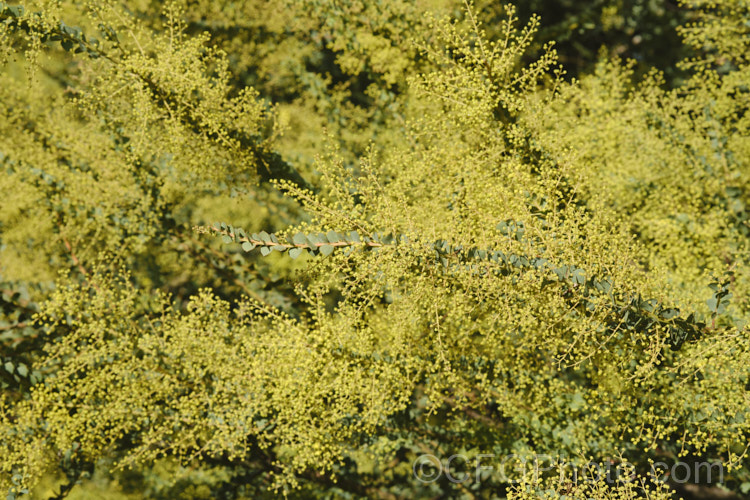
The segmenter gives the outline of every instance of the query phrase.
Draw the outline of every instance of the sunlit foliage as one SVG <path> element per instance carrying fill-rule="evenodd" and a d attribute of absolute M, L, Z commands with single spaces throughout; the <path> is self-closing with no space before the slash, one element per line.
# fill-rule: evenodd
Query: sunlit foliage
<path fill-rule="evenodd" d="M 748 36 L 750 8 L 744 1 L 685 2 L 680 85 L 668 85 L 663 73 L 615 57 L 620 51 L 603 49 L 592 71 L 569 79 L 553 43 L 539 43 L 540 18 L 519 19 L 515 7 L 488 2 L 327 0 L 218 2 L 178 0 L 170 2 L 25 2 L 23 6 L 0 4 L 0 348 L 0 484 L 10 499 L 47 488 L 84 495 L 100 484 L 111 494 L 172 498 L 343 497 L 479 497 L 669 498 L 669 490 L 649 475 L 653 461 L 719 462 L 726 469 L 721 486 L 750 492 L 750 368 L 748 226 L 750 171 Z M 498 467 L 476 471 L 470 466 L 482 457 L 536 456 L 576 463 L 629 464 L 635 479 L 578 483 L 528 475 L 511 485 Z M 413 464 L 424 453 L 439 457 L 458 480 L 421 481 Z M 629 23 L 622 2 L 599 2 L 604 32 Z M 464 463 L 445 461 L 459 453 Z"/>

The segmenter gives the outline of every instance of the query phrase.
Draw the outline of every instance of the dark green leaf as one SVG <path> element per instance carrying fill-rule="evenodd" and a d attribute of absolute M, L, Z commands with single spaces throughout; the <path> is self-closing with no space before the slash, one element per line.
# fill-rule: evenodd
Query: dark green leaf
<path fill-rule="evenodd" d="M 295 245 L 303 245 L 307 243 L 307 240 L 304 234 L 300 232 L 299 232 L 293 236 L 292 240 Z"/>
<path fill-rule="evenodd" d="M 717 312 L 718 300 L 715 296 L 706 301 L 707 304 L 709 308 L 712 312 Z"/>
<path fill-rule="evenodd" d="M 580 285 L 585 283 L 585 276 L 582 270 L 580 269 L 576 269 L 572 274 L 571 278 L 573 282 L 578 284 Z"/>
<path fill-rule="evenodd" d="M 662 311 L 661 310 L 660 316 L 664 319 L 668 320 L 676 317 L 679 316 L 679 309 L 673 308 L 669 308 Z"/>

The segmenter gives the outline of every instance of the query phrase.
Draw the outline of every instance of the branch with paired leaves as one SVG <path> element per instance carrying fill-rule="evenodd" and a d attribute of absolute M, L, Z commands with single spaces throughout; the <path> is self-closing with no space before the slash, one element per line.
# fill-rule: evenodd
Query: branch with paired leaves
<path fill-rule="evenodd" d="M 408 242 L 407 238 L 403 236 L 383 235 L 376 233 L 370 236 L 362 236 L 356 231 L 352 231 L 347 234 L 330 231 L 326 233 L 309 234 L 297 233 L 287 242 L 280 241 L 276 235 L 264 232 L 248 234 L 241 228 L 236 228 L 225 223 L 217 223 L 210 227 L 197 226 L 193 228 L 196 232 L 220 234 L 225 243 L 239 242 L 243 250 L 249 252 L 257 248 L 264 257 L 274 251 L 283 252 L 287 251 L 291 258 L 296 259 L 305 252 L 315 255 L 328 256 L 338 247 L 348 253 L 358 247 L 363 248 L 375 248 L 394 244 L 397 239 L 402 242 Z"/>
<path fill-rule="evenodd" d="M 613 331 L 620 329 L 650 333 L 661 331 L 668 332 L 668 343 L 673 351 L 679 350 L 685 342 L 698 339 L 709 331 L 699 314 L 691 313 L 683 318 L 679 308 L 666 306 L 655 299 L 644 299 L 639 295 L 617 294 L 609 277 L 588 276 L 584 270 L 573 265 L 556 265 L 544 258 L 515 254 L 507 254 L 501 251 L 466 247 L 443 240 L 427 244 L 435 253 L 436 264 L 449 271 L 454 266 L 470 266 L 473 271 L 483 275 L 490 273 L 506 276 L 527 271 L 535 271 L 543 274 L 542 288 L 556 282 L 565 284 L 568 292 L 574 289 L 582 292 L 575 299 L 579 313 L 590 315 L 603 305 L 593 297 L 604 295 L 608 297 L 606 317 L 607 327 Z M 257 249 L 264 257 L 273 252 L 286 252 L 294 259 L 305 253 L 326 257 L 338 249 L 348 254 L 357 249 L 371 250 L 409 243 L 409 238 L 403 235 L 383 234 L 361 235 L 356 231 L 343 234 L 335 231 L 313 234 L 298 233 L 289 239 L 281 240 L 275 235 L 264 231 L 248 234 L 244 229 L 223 223 L 216 223 L 210 227 L 200 226 L 193 227 L 196 232 L 221 236 L 224 243 L 239 243 L 246 253 Z M 714 318 L 724 312 L 730 296 L 728 284 L 712 283 L 713 297 L 707 301 Z M 499 223 L 497 229 L 503 234 L 520 242 L 527 242 L 523 223 L 510 220 Z"/>

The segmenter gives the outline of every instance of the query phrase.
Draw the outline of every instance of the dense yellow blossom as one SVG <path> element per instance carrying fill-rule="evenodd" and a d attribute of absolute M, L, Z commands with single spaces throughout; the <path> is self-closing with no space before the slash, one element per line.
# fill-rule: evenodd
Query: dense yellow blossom
<path fill-rule="evenodd" d="M 275 496 L 424 497 L 438 495 L 598 498 L 669 497 L 652 472 L 658 459 L 716 462 L 726 471 L 721 483 L 741 491 L 750 490 L 750 371 L 748 219 L 750 184 L 748 4 L 742 1 L 689 1 L 696 19 L 680 31 L 695 55 L 681 64 L 688 77 L 671 89 L 657 70 L 637 79 L 634 64 L 602 56 L 593 72 L 567 81 L 552 42 L 530 59 L 539 17 L 519 21 L 513 6 L 504 6 L 502 23 L 489 2 L 329 0 L 217 2 L 180 0 L 169 2 L 26 2 L 23 7 L 0 4 L 0 264 L 3 391 L 0 401 L 0 486 L 13 497 L 63 472 L 68 489 L 80 478 L 106 476 L 114 492 L 130 467 L 139 474 L 143 496 L 170 497 L 183 474 L 190 495 Z M 594 464 L 633 464 L 633 481 L 564 482 L 554 473 L 509 484 L 496 467 L 476 470 L 465 464 L 511 456 L 566 460 L 579 468 Z M 421 481 L 415 464 L 430 455 L 466 481 Z M 621 23 L 614 4 L 600 13 L 607 30 Z M 461 455 L 463 471 L 450 458 Z"/>

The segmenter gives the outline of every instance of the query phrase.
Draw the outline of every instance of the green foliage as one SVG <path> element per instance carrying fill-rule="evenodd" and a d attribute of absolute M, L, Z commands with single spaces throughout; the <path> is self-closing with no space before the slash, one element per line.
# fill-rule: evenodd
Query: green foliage
<path fill-rule="evenodd" d="M 617 1 L 599 0 L 576 2 L 572 0 L 532 0 L 518 3 L 519 13 L 524 19 L 535 13 L 543 14 L 537 39 L 541 41 L 555 41 L 562 62 L 569 74 L 578 77 L 591 71 L 600 49 L 606 50 L 609 56 L 636 61 L 637 71 L 640 75 L 655 67 L 664 72 L 667 79 L 678 80 L 685 75 L 675 65 L 688 54 L 675 29 L 694 18 L 692 11 L 676 2 L 659 2 L 648 0 L 621 0 Z"/>
<path fill-rule="evenodd" d="M 608 296 L 611 302 L 603 306 L 610 310 L 611 317 L 607 323 L 608 329 L 616 331 L 621 328 L 646 333 L 667 332 L 671 350 L 678 350 L 686 341 L 698 338 L 706 328 L 705 322 L 696 321 L 694 312 L 684 318 L 679 318 L 680 309 L 662 306 L 656 299 L 642 299 L 640 295 L 627 297 L 614 296 L 611 277 L 586 277 L 586 271 L 571 265 L 552 266 L 547 259 L 515 254 L 507 255 L 500 250 L 468 248 L 441 239 L 426 246 L 435 252 L 435 264 L 440 265 L 450 274 L 458 264 L 479 275 L 507 276 L 515 272 L 533 271 L 547 276 L 540 285 L 541 289 L 557 280 L 566 284 L 565 294 L 572 297 L 570 289 L 583 288 L 582 296 L 571 300 L 571 307 L 578 309 L 585 315 L 604 305 L 591 295 Z M 299 232 L 287 243 L 282 242 L 274 235 L 265 233 L 246 235 L 242 228 L 234 228 L 224 223 L 217 223 L 209 228 L 194 228 L 201 232 L 212 232 L 223 235 L 224 243 L 239 242 L 246 253 L 258 247 L 264 257 L 274 251 L 285 252 L 294 260 L 304 253 L 327 256 L 339 247 L 346 256 L 357 249 L 380 249 L 398 244 L 407 245 L 411 242 L 406 235 L 382 235 L 378 233 L 360 238 L 356 230 L 345 236 L 334 231 L 308 235 Z M 731 296 L 728 283 L 723 284 L 713 283 L 709 286 L 716 293 L 706 302 L 714 317 L 724 312 Z M 528 243 L 523 236 L 525 231 L 523 224 L 505 220 L 496 226 L 500 233 L 522 243 Z M 543 251 L 541 239 L 537 238 L 534 247 L 536 251 Z"/>
<path fill-rule="evenodd" d="M 489 2 L 323 1 L 174 2 L 0 2 L 0 380 L 0 485 L 9 497 L 84 495 L 96 488 L 127 497 L 137 482 L 150 497 L 299 498 L 546 497 L 601 498 L 669 497 L 669 489 L 648 475 L 655 460 L 717 461 L 728 468 L 721 485 L 740 492 L 749 482 L 750 280 L 748 211 L 750 141 L 746 3 L 686 1 L 683 46 L 670 47 L 671 54 L 693 53 L 666 74 L 682 76 L 679 85 L 667 85 L 664 74 L 609 57 L 624 52 L 620 29 L 641 22 L 646 46 L 671 39 L 653 2 L 592 2 L 556 19 L 550 2 L 530 2 L 542 18 Z M 583 467 L 596 463 L 631 467 L 636 481 L 562 482 L 557 475 L 524 475 L 513 485 L 498 467 L 474 471 L 469 464 L 486 456 L 541 456 Z M 573 81 L 563 80 L 570 56 L 574 24 L 591 32 Z M 415 468 L 426 453 L 437 458 L 444 473 L 434 481 L 421 481 Z M 544 37 L 561 40 L 560 56 Z M 599 41 L 609 46 L 594 58 Z"/>

